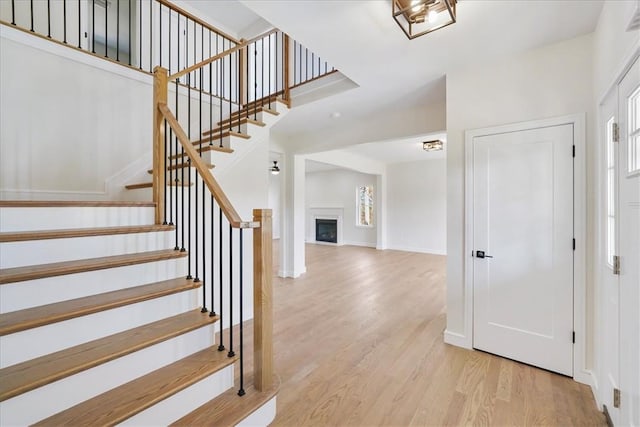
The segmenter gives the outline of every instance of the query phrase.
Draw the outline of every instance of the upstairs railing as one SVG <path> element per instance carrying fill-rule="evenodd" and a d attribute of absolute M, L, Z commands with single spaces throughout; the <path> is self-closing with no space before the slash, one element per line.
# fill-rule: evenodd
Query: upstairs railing
<path fill-rule="evenodd" d="M 155 66 L 165 67 L 173 73 L 238 44 L 238 40 L 206 23 L 197 17 L 165 0 L 2 0 L 0 4 L 0 17 L 3 22 L 58 42 L 151 74 Z"/>

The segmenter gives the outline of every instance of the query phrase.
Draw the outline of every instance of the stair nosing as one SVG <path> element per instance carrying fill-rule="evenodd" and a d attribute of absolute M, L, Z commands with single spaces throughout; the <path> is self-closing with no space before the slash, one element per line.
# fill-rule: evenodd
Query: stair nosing
<path fill-rule="evenodd" d="M 211 316 L 206 313 L 201 313 L 200 309 L 195 309 L 187 312 L 101 338 L 0 369 L 0 377 L 4 379 L 0 384 L 0 402 L 35 389 L 135 352 L 213 323 L 219 320 L 219 316 Z M 27 367 L 36 363 L 41 366 L 48 361 L 56 363 L 59 369 L 52 374 L 46 375 L 42 374 L 35 379 L 4 390 L 9 375 L 19 375 L 21 379 L 25 378 L 24 372 L 34 368 Z M 104 349 L 107 343 L 119 339 L 127 343 L 119 349 Z M 91 355 L 89 350 L 98 348 L 102 346 L 102 355 Z M 181 320 L 187 324 L 176 328 L 175 324 Z M 165 326 L 166 330 L 154 330 L 158 325 Z M 73 355 L 83 355 L 86 360 L 79 360 Z M 67 362 L 68 366 L 64 366 L 61 360 Z M 136 337 L 140 342 L 133 342 Z M 151 336 L 144 336 L 145 332 Z"/>
<path fill-rule="evenodd" d="M 0 314 L 0 336 L 6 335 L 91 314 L 173 294 L 201 287 L 201 282 L 196 282 L 183 278 L 175 278 L 118 290 L 88 296 Z"/>
<path fill-rule="evenodd" d="M 119 226 L 85 228 L 63 229 L 36 230 L 22 231 L 4 232 L 0 232 L 0 243 L 19 242 L 26 241 L 56 239 L 84 237 L 146 233 L 155 232 L 161 232 L 174 230 L 175 226 L 155 224 L 151 225 Z"/>
<path fill-rule="evenodd" d="M 80 413 L 72 418 L 80 417 L 90 425 L 116 425 L 137 414 L 170 397 L 209 376 L 233 364 L 239 357 L 227 357 L 226 352 L 218 352 L 216 348 L 212 346 L 177 361 L 85 401 L 34 424 L 36 426 L 74 424 L 73 420 L 69 419 L 68 415 L 72 410 Z M 127 396 L 126 400 L 110 406 L 104 402 L 115 401 L 118 394 Z M 134 394 L 139 389 L 145 389 L 145 395 L 141 396 Z M 175 369 L 182 375 L 181 381 L 176 381 Z M 156 385 L 158 376 L 163 382 L 162 386 Z M 120 413 L 117 413 L 117 407 L 121 407 Z"/>
<path fill-rule="evenodd" d="M 93 258 L 19 267 L 0 269 L 0 285 L 24 281 L 78 273 L 126 266 L 158 261 L 180 258 L 187 256 L 187 251 L 182 252 L 171 249 L 160 250 Z"/>

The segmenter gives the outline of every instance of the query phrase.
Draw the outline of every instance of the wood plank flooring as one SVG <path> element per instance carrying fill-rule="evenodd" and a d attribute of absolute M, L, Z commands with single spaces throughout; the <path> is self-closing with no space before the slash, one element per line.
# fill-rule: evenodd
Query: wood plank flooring
<path fill-rule="evenodd" d="M 598 411 L 589 388 L 566 377 L 478 351 L 470 351 L 444 344 L 442 336 L 446 323 L 445 257 L 432 255 L 344 246 L 307 245 L 307 273 L 295 280 L 274 278 L 274 336 L 275 370 L 282 380 L 277 402 L 277 417 L 271 426 L 400 426 L 481 425 L 504 426 L 539 425 L 562 426 L 606 425 L 603 415 Z M 245 353 L 251 355 L 251 339 L 246 339 Z M 251 358 L 247 357 L 247 372 L 251 372 Z M 250 323 L 245 336 L 251 337 Z M 278 260 L 276 244 L 274 262 Z"/>

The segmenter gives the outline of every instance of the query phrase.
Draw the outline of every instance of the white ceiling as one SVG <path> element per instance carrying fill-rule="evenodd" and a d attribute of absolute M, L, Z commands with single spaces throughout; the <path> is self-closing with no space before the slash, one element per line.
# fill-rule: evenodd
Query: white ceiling
<path fill-rule="evenodd" d="M 330 130 L 338 132 L 348 129 L 354 120 L 365 123 L 372 116 L 382 117 L 410 109 L 431 106 L 444 110 L 446 98 L 446 74 L 458 69 L 503 58 L 507 56 L 592 32 L 595 27 L 604 0 L 458 0 L 458 23 L 410 41 L 405 36 L 392 18 L 390 0 L 253 0 L 227 1 L 184 0 L 193 8 L 199 9 L 237 34 L 260 25 L 262 18 L 310 48 L 356 83 L 360 87 L 303 105 L 295 106 L 272 130 L 302 146 L 305 134 Z M 364 145 L 352 149 L 362 154 L 367 150 L 372 157 L 388 160 L 405 152 L 400 141 Z M 340 119 L 331 118 L 333 112 L 340 112 Z M 305 147 L 306 152 L 314 151 L 312 147 Z M 404 141 L 404 145 L 410 146 L 412 142 Z M 383 148 L 394 147 L 391 151 Z"/>
<path fill-rule="evenodd" d="M 360 155 L 387 164 L 427 160 L 442 159 L 446 157 L 446 134 L 432 134 L 430 135 L 420 136 L 390 141 L 375 142 L 351 146 L 343 149 L 345 151 Z M 422 142 L 437 139 L 444 141 L 444 148 L 442 151 L 430 152 L 423 151 Z"/>

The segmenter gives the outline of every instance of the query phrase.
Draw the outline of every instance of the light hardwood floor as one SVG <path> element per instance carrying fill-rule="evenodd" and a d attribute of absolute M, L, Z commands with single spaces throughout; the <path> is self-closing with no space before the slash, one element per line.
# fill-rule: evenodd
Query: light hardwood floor
<path fill-rule="evenodd" d="M 606 425 L 603 415 L 597 409 L 589 388 L 566 377 L 478 351 L 469 351 L 443 343 L 445 323 L 445 257 L 397 251 L 378 251 L 369 248 L 307 245 L 307 273 L 297 279 L 274 278 L 274 339 L 275 369 L 282 381 L 277 402 L 277 417 L 272 426 L 321 426 L 518 425 Z"/>

